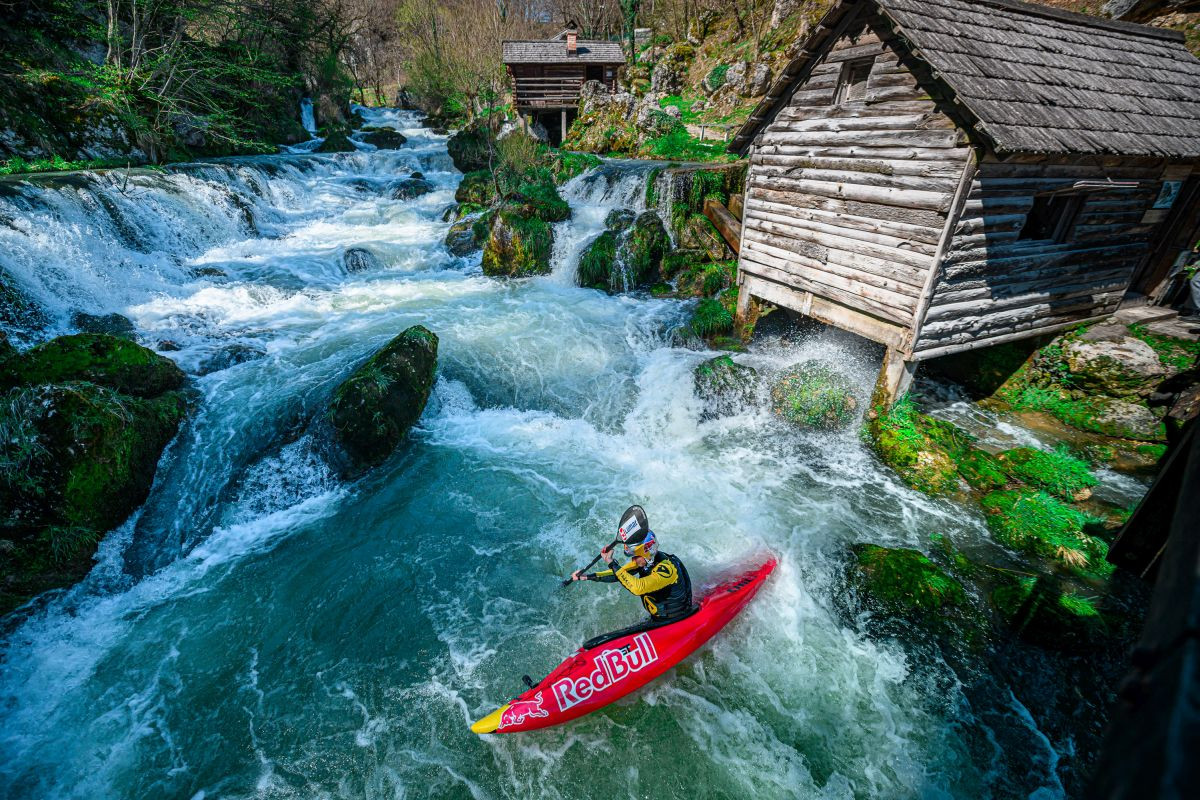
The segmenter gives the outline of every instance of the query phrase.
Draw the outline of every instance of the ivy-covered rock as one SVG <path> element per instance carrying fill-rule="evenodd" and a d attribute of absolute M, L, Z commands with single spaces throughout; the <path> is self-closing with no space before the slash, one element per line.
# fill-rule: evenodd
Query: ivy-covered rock
<path fill-rule="evenodd" d="M 577 279 L 580 286 L 608 291 L 612 288 L 613 271 L 616 264 L 618 240 L 614 232 L 606 230 L 589 245 L 581 256 L 577 272 Z"/>
<path fill-rule="evenodd" d="M 1065 568 L 1081 574 L 1105 576 L 1114 568 L 1105 559 L 1108 548 L 1103 541 L 1089 534 L 1086 529 L 1099 521 L 1043 491 L 1027 489 L 993 491 L 982 498 L 980 503 L 985 513 L 990 531 L 999 542 L 1010 548 L 1045 558 Z"/>
<path fill-rule="evenodd" d="M 670 249 L 670 240 L 660 218 L 653 211 L 646 211 L 637 216 L 623 244 L 621 261 L 627 269 L 630 284 L 629 288 L 658 282 L 663 259 Z"/>
<path fill-rule="evenodd" d="M 901 619 L 931 628 L 946 631 L 961 626 L 974 618 L 975 614 L 962 584 L 916 550 L 900 548 L 895 549 L 860 542 L 851 547 L 851 555 L 846 574 L 847 584 L 854 590 L 865 607 L 880 617 Z"/>
<path fill-rule="evenodd" d="M 1019 447 L 1000 453 L 996 459 L 1006 473 L 1014 479 L 1035 488 L 1042 489 L 1059 498 L 1068 502 L 1085 500 L 1091 496 L 1091 488 L 1097 485 L 1098 481 L 1086 463 L 1072 455 L 1064 448 L 1048 452 L 1029 447 Z"/>
<path fill-rule="evenodd" d="M 360 138 L 364 143 L 372 145 L 379 149 L 398 149 L 407 143 L 407 138 L 402 134 L 394 129 L 378 127 L 379 128 L 364 128 Z"/>
<path fill-rule="evenodd" d="M 490 172 L 485 169 L 466 173 L 455 192 L 455 199 L 460 203 L 472 203 L 485 206 L 491 204 L 496 199 L 496 192 L 495 183 Z"/>
<path fill-rule="evenodd" d="M 835 430 L 846 426 L 856 418 L 859 404 L 854 394 L 854 387 L 846 377 L 827 365 L 817 361 L 808 361 L 785 370 L 770 387 L 774 412 L 784 419 L 801 427 L 823 430 Z"/>
<path fill-rule="evenodd" d="M 175 435 L 188 407 L 183 392 L 170 391 L 153 398 L 132 397 L 92 383 L 70 382 L 13 388 L 0 396 L 0 456 L 0 541 L 7 541 L 6 558 L 0 559 L 0 614 L 47 589 L 69 584 L 82 577 L 90 568 L 96 546 L 104 533 L 125 521 L 148 497 L 161 453 Z"/>
<path fill-rule="evenodd" d="M 354 474 L 381 463 L 394 452 L 423 412 L 434 382 L 437 362 L 438 337 L 423 326 L 414 326 L 402 332 L 355 370 L 336 390 L 324 419 L 344 458 L 338 458 L 345 473 Z"/>
<path fill-rule="evenodd" d="M 990 593 L 989 599 L 1003 621 L 1021 638 L 1039 646 L 1057 650 L 1084 651 L 1103 645 L 1114 632 L 1114 627 L 1095 599 L 1077 589 L 1067 587 L 1053 578 L 1017 575 L 1002 573 L 1001 583 Z"/>
<path fill-rule="evenodd" d="M 483 270 L 486 275 L 498 277 L 523 277 L 550 273 L 551 268 L 550 260 L 553 244 L 553 231 L 545 221 L 536 217 L 527 217 L 519 209 L 503 208 L 492 217 L 489 236 L 484 247 L 482 262 Z"/>
<path fill-rule="evenodd" d="M 320 153 L 332 153 L 353 152 L 357 150 L 345 131 L 340 130 L 336 130 L 329 133 L 321 144 L 316 148 L 315 152 Z"/>
<path fill-rule="evenodd" d="M 752 367 L 736 363 L 729 355 L 722 355 L 703 362 L 693 369 L 693 382 L 696 395 L 702 401 L 701 420 L 703 421 L 736 414 L 753 405 L 756 399 L 759 381 L 758 372 Z"/>
<path fill-rule="evenodd" d="M 491 145 L 492 133 L 482 126 L 474 126 L 461 129 L 447 140 L 447 149 L 455 167 L 463 173 L 467 173 L 488 168 L 489 164 L 489 149 Z"/>
<path fill-rule="evenodd" d="M 613 209 L 607 215 L 605 221 L 606 230 L 618 233 L 622 232 L 628 229 L 633 225 L 637 215 L 634 211 L 626 209 Z"/>
<path fill-rule="evenodd" d="M 124 394 L 142 397 L 151 397 L 182 388 L 186 376 L 173 361 L 127 339 L 103 334 L 75 334 L 57 338 L 31 349 L 18 357 L 9 359 L 0 366 L 0 389 L 16 386 L 84 381 L 108 387 Z"/>
<path fill-rule="evenodd" d="M 453 224 L 450 228 L 445 239 L 445 245 L 452 255 L 459 257 L 464 257 L 481 249 L 489 237 L 491 212 L 486 212 L 461 219 Z"/>

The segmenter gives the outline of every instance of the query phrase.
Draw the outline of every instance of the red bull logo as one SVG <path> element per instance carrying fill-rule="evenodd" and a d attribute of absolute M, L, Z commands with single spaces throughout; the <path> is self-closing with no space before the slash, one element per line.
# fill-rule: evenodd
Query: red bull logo
<path fill-rule="evenodd" d="M 536 718 L 549 716 L 549 712 L 542 708 L 542 692 L 538 691 L 531 700 L 513 702 L 502 714 L 499 727 L 501 728 L 519 725 L 527 718 Z"/>
<path fill-rule="evenodd" d="M 595 660 L 596 668 L 589 674 L 576 678 L 566 677 L 555 682 L 551 687 L 561 710 L 566 710 L 586 700 L 597 692 L 602 691 L 659 659 L 649 634 L 643 633 L 635 637 L 632 643 L 619 649 L 604 649 Z"/>

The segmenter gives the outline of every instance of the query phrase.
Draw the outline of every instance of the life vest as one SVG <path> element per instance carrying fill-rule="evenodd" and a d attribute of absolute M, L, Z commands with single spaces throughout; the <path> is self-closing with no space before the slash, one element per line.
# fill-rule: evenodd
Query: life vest
<path fill-rule="evenodd" d="M 639 596 L 644 607 L 654 619 L 668 619 L 683 615 L 690 611 L 692 603 L 692 592 L 690 578 L 682 562 L 675 555 L 659 552 L 653 563 L 649 563 L 643 568 L 634 570 L 639 578 L 654 578 L 671 581 L 663 587 Z"/>

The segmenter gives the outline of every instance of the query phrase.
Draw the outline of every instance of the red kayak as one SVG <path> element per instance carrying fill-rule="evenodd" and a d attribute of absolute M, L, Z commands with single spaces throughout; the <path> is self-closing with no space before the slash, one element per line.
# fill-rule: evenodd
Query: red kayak
<path fill-rule="evenodd" d="M 681 620 L 657 627 L 622 633 L 614 638 L 599 637 L 596 644 L 588 643 L 564 661 L 539 683 L 518 697 L 472 725 L 472 731 L 479 734 L 528 731 L 560 724 L 592 712 L 613 702 L 654 680 L 700 647 L 732 620 L 752 599 L 777 564 L 771 556 L 764 563 L 710 589 L 701 598 L 694 612 Z"/>

